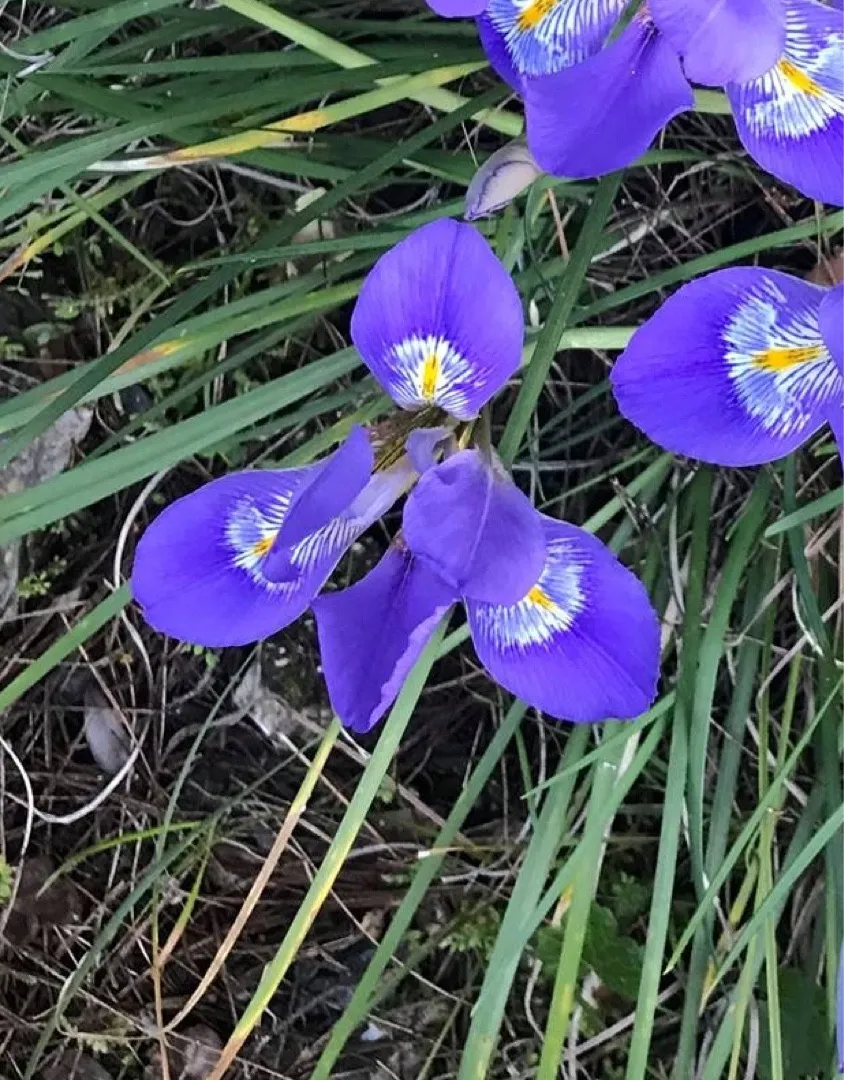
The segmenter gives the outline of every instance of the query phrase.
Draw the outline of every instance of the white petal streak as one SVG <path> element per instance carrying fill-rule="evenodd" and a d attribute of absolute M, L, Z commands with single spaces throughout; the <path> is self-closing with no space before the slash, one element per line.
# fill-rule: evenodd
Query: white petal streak
<path fill-rule="evenodd" d="M 808 24 L 800 5 L 788 4 L 787 9 L 787 34 L 785 51 L 779 62 L 761 77 L 733 88 L 731 94 L 750 131 L 758 137 L 765 136 L 788 140 L 801 139 L 826 129 L 834 117 L 844 115 L 844 28 L 821 39 Z"/>
<path fill-rule="evenodd" d="M 430 335 L 409 337 L 393 347 L 390 363 L 391 373 L 390 394 L 400 406 L 411 409 L 433 404 L 459 419 L 470 419 L 474 414 L 469 408 L 469 392 L 484 388 L 490 380 L 491 372 L 488 367 L 472 365 L 455 345 L 442 336 Z"/>
<path fill-rule="evenodd" d="M 574 625 L 578 614 L 584 610 L 587 600 L 583 586 L 584 573 L 588 564 L 584 552 L 565 537 L 549 541 L 545 567 L 536 586 L 517 604 L 509 606 L 478 604 L 474 606 L 476 624 L 479 632 L 499 651 L 522 650 L 538 647 L 548 647 L 558 635 L 569 632 Z"/>
<path fill-rule="evenodd" d="M 486 15 L 504 39 L 507 50 L 515 67 L 521 74 L 532 76 L 552 73 L 585 60 L 596 53 L 625 6 L 625 0 L 490 0 Z"/>
<path fill-rule="evenodd" d="M 223 533 L 225 545 L 231 554 L 232 564 L 246 572 L 253 581 L 274 595 L 289 597 L 299 588 L 300 581 L 272 582 L 265 578 L 261 569 L 263 561 L 269 551 L 291 505 L 293 492 L 288 490 L 278 493 L 268 505 L 260 506 L 254 498 L 245 495 L 236 503 L 225 521 Z"/>
<path fill-rule="evenodd" d="M 769 433 L 785 437 L 814 423 L 818 406 L 844 390 L 841 377 L 821 337 L 816 305 L 795 305 L 793 298 L 786 298 L 773 279 L 763 278 L 739 303 L 724 329 L 725 360 L 738 397 L 745 411 Z"/>

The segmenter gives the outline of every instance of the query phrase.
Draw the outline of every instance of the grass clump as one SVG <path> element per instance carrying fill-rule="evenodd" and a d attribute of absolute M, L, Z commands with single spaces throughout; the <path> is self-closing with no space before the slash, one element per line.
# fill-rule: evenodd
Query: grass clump
<path fill-rule="evenodd" d="M 492 411 L 492 439 L 538 507 L 597 532 L 646 583 L 662 617 L 663 678 L 657 704 L 635 724 L 576 728 L 542 721 L 485 679 L 457 621 L 433 643 L 379 733 L 354 743 L 329 716 L 308 619 L 256 650 L 195 651 L 148 631 L 124 585 L 138 534 L 163 505 L 230 468 L 306 463 L 388 408 L 348 341 L 349 314 L 363 278 L 378 256 L 423 222 L 458 213 L 477 164 L 520 130 L 522 120 L 484 64 L 471 24 L 433 21 L 415 6 L 144 0 L 67 0 L 0 9 L 0 248 L 0 476 L 72 410 L 90 405 L 94 421 L 57 468 L 0 491 L 0 551 L 16 550 L 15 604 L 0 624 L 0 915 L 6 956 L 0 976 L 0 1073 L 5 1076 L 212 1077 L 221 1052 L 230 1076 L 460 1077 L 599 1076 L 608 1080 L 828 1077 L 831 1069 L 835 970 L 842 931 L 840 465 L 823 435 L 783 464 L 752 470 L 711 469 L 659 452 L 618 417 L 605 380 L 614 355 L 672 287 L 717 267 L 751 261 L 801 274 L 830 273 L 844 217 L 823 213 L 740 158 L 729 118 L 702 112 L 686 116 L 638 166 L 603 182 L 543 183 L 482 228 L 513 273 L 532 324 L 530 364 Z M 86 690 L 94 686 L 132 737 L 127 769 L 105 777 L 84 740 Z M 362 574 L 387 542 L 377 531 L 354 549 L 346 574 Z"/>

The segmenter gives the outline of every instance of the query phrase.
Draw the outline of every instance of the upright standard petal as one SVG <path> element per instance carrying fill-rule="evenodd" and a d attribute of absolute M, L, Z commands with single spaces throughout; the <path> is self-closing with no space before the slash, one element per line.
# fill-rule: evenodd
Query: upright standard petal
<path fill-rule="evenodd" d="M 351 336 L 369 369 L 398 405 L 410 409 L 436 405 L 460 420 L 471 419 L 519 368 L 524 337 L 524 324 L 520 297 L 509 275 L 483 237 L 470 225 L 445 219 L 421 227 L 380 258 L 364 282 L 351 321 Z"/>
<path fill-rule="evenodd" d="M 611 381 L 620 412 L 654 441 L 667 449 L 713 463 L 740 466 L 772 461 L 793 451 L 823 424 L 831 402 L 841 397 L 844 381 L 821 336 L 818 319 L 824 289 L 780 272 L 751 268 L 736 268 L 714 272 L 679 289 L 636 333 L 612 370 Z"/>
<path fill-rule="evenodd" d="M 247 644 L 271 635 L 301 616 L 327 575 L 303 575 L 283 584 L 272 583 L 262 574 L 262 565 L 295 495 L 308 482 L 308 468 L 283 471 L 236 473 L 212 482 L 172 504 L 152 522 L 137 546 L 130 587 L 148 622 L 159 631 L 188 642 L 211 647 Z"/>
<path fill-rule="evenodd" d="M 553 175 L 577 179 L 601 175 L 628 166 L 647 150 L 655 136 L 670 119 L 693 106 L 694 97 L 677 55 L 647 17 L 639 14 L 615 41 L 589 60 L 555 74 L 525 81 L 524 93 L 529 148 L 538 164 Z"/>
<path fill-rule="evenodd" d="M 764 168 L 808 197 L 837 205 L 844 205 L 844 24 L 841 12 L 812 0 L 786 0 L 786 43 L 783 55 L 772 69 L 756 80 L 728 85 L 726 90 L 733 109 L 738 135 L 750 155 Z"/>
<path fill-rule="evenodd" d="M 445 613 L 456 598 L 455 593 L 399 543 L 394 543 L 376 567 L 358 583 L 343 591 L 323 594 L 314 603 L 321 657 L 331 705 L 341 722 L 353 731 L 365 733 L 375 725 L 396 698 L 407 675 Z"/>
<path fill-rule="evenodd" d="M 781 58 L 785 44 L 785 11 L 783 0 L 650 0 L 650 12 L 658 28 L 681 57 L 686 75 L 691 81 L 713 86 L 721 86 L 734 81 L 747 81 L 763 75 Z"/>
<path fill-rule="evenodd" d="M 600 50 L 625 7 L 627 0 L 489 0 L 485 14 L 477 21 L 481 42 L 493 66 L 502 78 L 520 92 L 525 78 L 551 74 L 583 61 Z"/>
<path fill-rule="evenodd" d="M 347 509 L 368 483 L 374 466 L 374 453 L 369 436 L 363 428 L 356 426 L 337 451 L 308 471 L 306 481 L 294 500 L 275 539 L 264 565 L 264 572 L 271 580 L 275 579 L 274 566 L 274 554 L 283 548 L 291 548 Z"/>
<path fill-rule="evenodd" d="M 655 696 L 659 665 L 659 624 L 643 585 L 594 537 L 566 523 L 542 517 L 548 553 L 545 568 L 536 586 L 514 606 L 499 606 L 474 602 L 467 603 L 471 634 L 480 661 L 496 681 L 529 704 L 555 718 L 581 722 L 633 718 L 647 710 Z"/>
<path fill-rule="evenodd" d="M 461 596 L 503 604 L 515 602 L 537 582 L 545 560 L 545 546 L 541 520 L 529 500 L 507 477 L 498 475 L 476 449 L 458 453 L 425 473 L 408 498 L 403 515 L 403 533 L 409 549 Z"/>

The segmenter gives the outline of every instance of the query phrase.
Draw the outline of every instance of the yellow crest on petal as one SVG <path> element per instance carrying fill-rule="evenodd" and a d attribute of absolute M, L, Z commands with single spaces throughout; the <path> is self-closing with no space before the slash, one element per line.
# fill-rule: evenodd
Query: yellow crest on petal
<path fill-rule="evenodd" d="M 774 347 L 766 349 L 756 354 L 753 358 L 753 365 L 768 371 L 784 371 L 801 364 L 817 360 L 824 354 L 825 350 L 822 345 L 813 345 L 811 346 L 781 347 Z"/>

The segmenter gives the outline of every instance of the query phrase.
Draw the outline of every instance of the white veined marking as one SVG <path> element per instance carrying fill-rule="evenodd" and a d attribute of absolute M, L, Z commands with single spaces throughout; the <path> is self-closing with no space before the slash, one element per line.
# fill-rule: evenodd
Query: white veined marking
<path fill-rule="evenodd" d="M 582 551 L 578 550 L 568 538 L 549 540 L 545 566 L 535 587 L 518 603 L 508 606 L 477 604 L 474 608 L 475 620 L 483 636 L 499 651 L 517 650 L 523 651 L 533 647 L 548 647 L 558 635 L 570 631 L 580 613 L 584 610 L 587 600 L 583 585 L 584 573 L 588 564 Z"/>
<path fill-rule="evenodd" d="M 821 338 L 815 307 L 797 307 L 789 301 L 774 281 L 765 277 L 739 303 L 724 329 L 725 360 L 738 397 L 745 411 L 769 434 L 785 437 L 806 427 L 816 414 L 816 405 L 841 389 L 842 380 Z M 759 357 L 767 350 L 809 349 L 817 353 L 817 357 L 774 370 L 759 363 Z"/>
<path fill-rule="evenodd" d="M 482 390 L 489 380 L 490 368 L 472 365 L 445 337 L 434 335 L 414 335 L 393 346 L 388 364 L 391 376 L 390 393 L 396 403 L 405 408 L 416 408 L 431 404 L 438 406 L 459 419 L 469 419 L 476 414 L 470 405 L 470 394 Z"/>
<path fill-rule="evenodd" d="M 313 570 L 316 564 L 339 555 L 391 506 L 408 485 L 413 473 L 408 463 L 402 461 L 390 469 L 373 476 L 345 513 L 331 520 L 296 544 L 291 551 L 291 562 L 303 575 Z M 253 581 L 275 594 L 290 595 L 299 588 L 301 581 L 274 582 L 267 580 L 260 569 L 290 508 L 292 492 L 286 491 L 275 495 L 267 505 L 260 507 L 252 496 L 243 495 L 229 513 L 224 528 L 224 541 L 232 555 L 233 565 L 247 572 Z"/>
<path fill-rule="evenodd" d="M 597 52 L 625 5 L 626 0 L 489 0 L 487 16 L 504 39 L 507 50 L 516 69 L 523 75 L 540 75 L 553 73 L 583 61 Z"/>
<path fill-rule="evenodd" d="M 800 139 L 827 128 L 831 119 L 844 114 L 844 33 L 834 33 L 821 44 L 803 20 L 799 10 L 789 4 L 786 14 L 786 45 L 782 59 L 765 74 L 737 88 L 739 107 L 751 132 L 758 137 L 773 136 L 777 139 Z"/>

